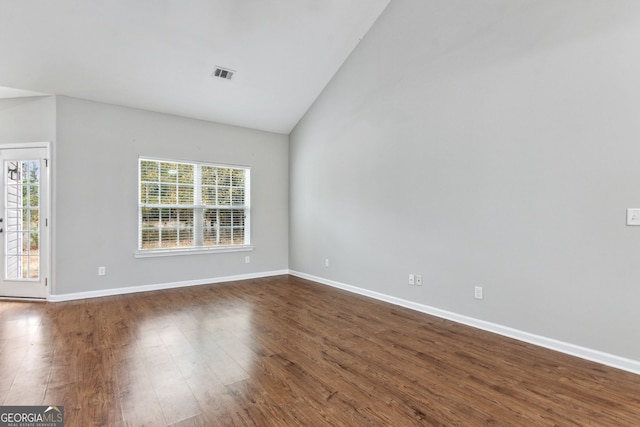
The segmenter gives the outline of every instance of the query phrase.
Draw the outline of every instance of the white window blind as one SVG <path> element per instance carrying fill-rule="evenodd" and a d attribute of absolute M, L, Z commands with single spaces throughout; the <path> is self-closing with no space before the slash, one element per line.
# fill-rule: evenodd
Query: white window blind
<path fill-rule="evenodd" d="M 218 249 L 244 247 L 250 245 L 249 220 L 249 192 L 250 168 L 244 167 L 139 158 L 139 223 L 138 250 L 142 252 L 160 251 L 164 252 L 206 249 Z"/>

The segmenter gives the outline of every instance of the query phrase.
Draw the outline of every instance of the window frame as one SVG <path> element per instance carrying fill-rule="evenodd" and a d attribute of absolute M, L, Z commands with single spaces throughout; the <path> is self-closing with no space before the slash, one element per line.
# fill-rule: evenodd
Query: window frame
<path fill-rule="evenodd" d="M 137 162 L 137 182 L 138 186 L 137 197 L 137 217 L 138 221 L 137 232 L 137 249 L 134 254 L 136 258 L 182 255 L 249 251 L 254 250 L 251 244 L 250 209 L 251 196 L 250 189 L 251 168 L 247 166 L 208 162 L 170 159 L 145 156 L 139 156 Z M 205 225 L 197 226 L 195 217 L 198 213 L 203 216 L 206 209 L 219 209 L 226 210 L 227 206 L 219 205 L 205 205 L 202 199 L 202 189 L 205 185 L 200 172 L 204 167 L 244 170 L 244 205 L 228 205 L 228 211 L 244 209 L 244 226 L 243 230 L 244 244 L 234 244 L 207 246 L 194 246 L 142 249 L 143 223 L 143 208 L 148 207 L 155 207 L 161 209 L 192 209 L 194 214 L 193 235 L 194 244 L 199 240 L 204 242 Z M 193 187 L 193 200 L 191 204 L 181 204 L 177 203 L 172 205 L 160 203 L 154 204 L 142 203 L 142 165 L 144 161 L 194 166 L 194 176 Z M 199 226 L 201 234 L 197 237 L 195 236 Z M 180 182 L 175 182 L 178 187 Z"/>

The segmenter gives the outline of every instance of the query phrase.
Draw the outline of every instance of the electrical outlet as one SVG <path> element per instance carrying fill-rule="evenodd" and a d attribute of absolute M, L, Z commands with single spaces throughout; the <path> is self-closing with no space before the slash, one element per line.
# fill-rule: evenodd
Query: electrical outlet
<path fill-rule="evenodd" d="M 416 286 L 422 286 L 422 275 L 416 275 L 415 278 L 415 282 Z"/>
<path fill-rule="evenodd" d="M 102 266 L 98 268 L 98 274 L 99 276 L 103 276 L 106 275 L 106 267 Z"/>
<path fill-rule="evenodd" d="M 482 300 L 483 298 L 483 288 L 480 286 L 475 286 L 474 289 L 474 295 L 475 299 Z"/>
<path fill-rule="evenodd" d="M 245 263 L 248 263 L 246 264 L 250 263 L 251 259 L 250 261 L 250 256 L 245 256 Z"/>
<path fill-rule="evenodd" d="M 634 208 L 629 208 L 631 209 L 627 209 L 627 225 L 631 225 L 635 226 L 640 225 L 640 209 Z"/>
<path fill-rule="evenodd" d="M 410 285 L 415 285 L 415 275 L 413 274 L 409 274 L 408 283 Z"/>
<path fill-rule="evenodd" d="M 325 260 L 325 267 L 329 267 L 329 260 L 327 257 Z"/>

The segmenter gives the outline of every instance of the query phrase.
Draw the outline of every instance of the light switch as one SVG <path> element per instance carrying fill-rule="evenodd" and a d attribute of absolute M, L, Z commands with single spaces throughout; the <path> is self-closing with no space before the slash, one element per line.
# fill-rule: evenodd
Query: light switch
<path fill-rule="evenodd" d="M 627 225 L 640 225 L 640 208 L 630 208 L 628 209 L 627 210 Z"/>

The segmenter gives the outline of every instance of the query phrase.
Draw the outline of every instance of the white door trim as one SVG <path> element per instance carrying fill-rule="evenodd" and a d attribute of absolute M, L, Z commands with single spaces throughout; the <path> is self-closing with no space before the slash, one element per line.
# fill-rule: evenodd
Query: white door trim
<path fill-rule="evenodd" d="M 44 277 L 46 284 L 46 297 L 47 301 L 53 293 L 52 290 L 53 283 L 52 276 L 52 261 L 53 257 L 52 232 L 52 194 L 51 188 L 52 188 L 52 145 L 50 141 L 45 141 L 41 142 L 7 143 L 0 144 L 0 150 L 28 149 L 31 148 L 46 149 L 46 165 L 45 170 L 47 181 L 46 188 L 41 188 L 46 194 L 48 202 L 45 207 L 44 212 L 44 217 L 46 222 L 41 233 L 46 236 L 46 256 L 40 259 L 41 265 L 46 273 Z M 13 299 L 20 299 L 18 298 L 10 298 Z"/>

